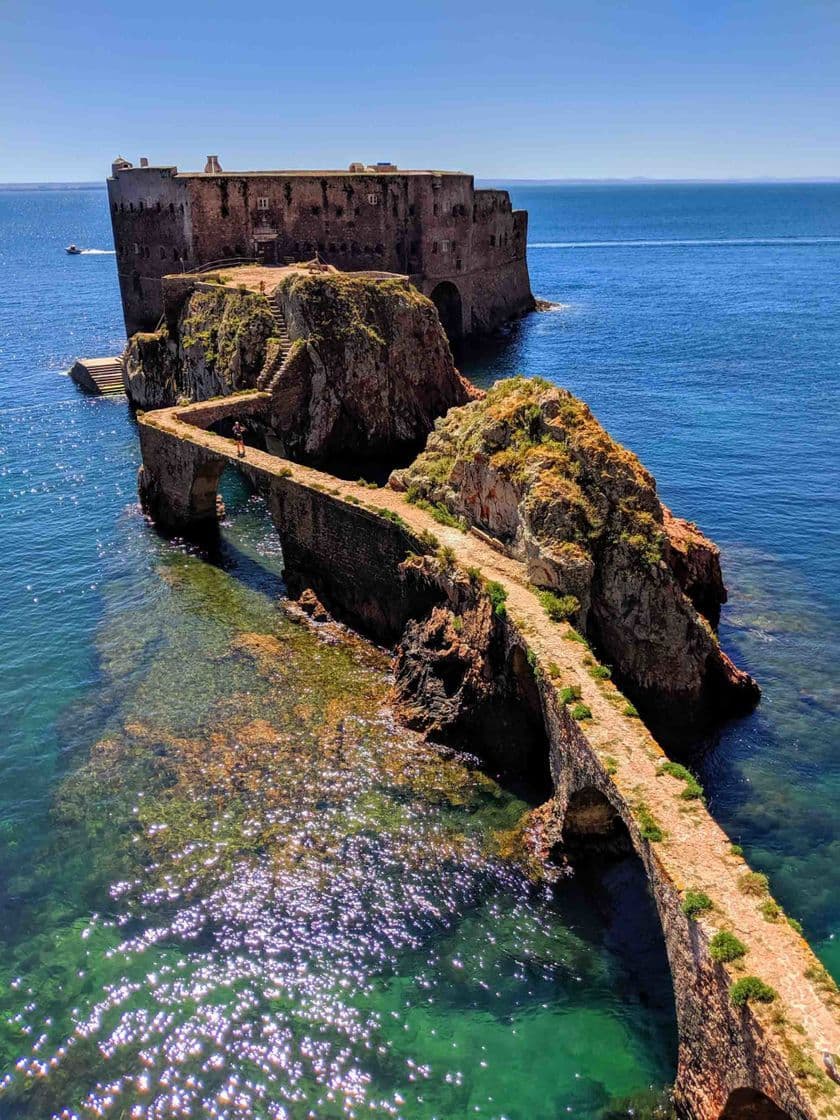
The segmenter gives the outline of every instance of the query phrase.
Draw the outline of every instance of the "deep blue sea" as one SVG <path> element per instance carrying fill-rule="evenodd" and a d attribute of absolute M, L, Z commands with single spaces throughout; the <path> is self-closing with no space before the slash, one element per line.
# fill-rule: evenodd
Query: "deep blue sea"
<path fill-rule="evenodd" d="M 82 398 L 64 373 L 75 357 L 116 354 L 124 344 L 113 254 L 64 255 L 64 244 L 112 248 L 104 191 L 1 192 L 0 200 L 0 613 L 5 637 L 0 696 L 0 1118 L 18 1117 L 377 1117 L 538 1120 L 641 1106 L 674 1076 L 674 1025 L 661 954 L 636 884 L 614 877 L 600 893 L 571 881 L 556 892 L 535 891 L 504 855 L 523 804 L 460 760 L 444 766 L 389 720 L 386 666 L 364 643 L 325 643 L 284 614 L 280 547 L 259 502 L 225 478 L 228 515 L 220 556 L 207 558 L 159 538 L 141 517 L 135 499 L 136 431 L 124 401 Z M 720 543 L 730 596 L 721 627 L 722 645 L 762 683 L 762 705 L 708 742 L 700 768 L 710 807 L 840 979 L 840 753 L 838 743 L 840 323 L 840 185 L 513 186 L 514 204 L 530 210 L 529 259 L 534 293 L 556 304 L 476 349 L 463 368 L 481 384 L 512 373 L 538 374 L 571 388 L 655 474 L 664 501 Z"/>

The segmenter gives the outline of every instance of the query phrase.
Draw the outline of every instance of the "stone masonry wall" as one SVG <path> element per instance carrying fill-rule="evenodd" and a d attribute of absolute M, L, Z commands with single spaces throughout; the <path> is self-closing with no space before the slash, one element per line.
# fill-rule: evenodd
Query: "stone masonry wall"
<path fill-rule="evenodd" d="M 448 281 L 458 288 L 462 310 L 454 334 L 488 330 L 533 307 L 526 261 L 527 214 L 513 211 L 507 191 L 474 189 L 472 175 L 446 172 L 363 173 L 313 172 L 309 173 L 179 174 L 176 168 L 117 168 L 107 184 L 127 333 L 154 328 L 163 310 L 161 279 L 164 275 L 235 257 L 261 258 L 267 265 L 311 259 L 315 254 L 344 271 L 380 270 L 407 275 L 425 294 L 433 296 L 439 282 Z"/>

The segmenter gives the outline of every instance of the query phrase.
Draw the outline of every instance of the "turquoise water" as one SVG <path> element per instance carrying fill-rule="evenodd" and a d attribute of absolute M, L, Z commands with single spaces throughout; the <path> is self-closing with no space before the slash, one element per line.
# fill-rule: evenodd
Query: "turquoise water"
<path fill-rule="evenodd" d="M 840 610 L 840 184 L 699 186 L 519 187 L 512 191 L 515 204 L 530 209 L 529 256 L 534 291 L 561 307 L 531 318 L 500 345 L 487 346 L 467 370 L 484 379 L 521 371 L 554 379 L 584 398 L 613 435 L 635 451 L 656 476 L 662 498 L 677 513 L 695 520 L 721 547 L 731 602 L 723 611 L 722 645 L 760 681 L 763 701 L 753 715 L 730 725 L 709 743 L 700 771 L 712 811 L 755 865 L 770 874 L 774 890 L 791 915 L 798 915 L 813 946 L 836 977 L 840 977 L 840 756 L 838 742 Z"/>
<path fill-rule="evenodd" d="M 607 870 L 599 887 L 572 879 L 551 890 L 533 885 L 512 856 L 525 805 L 478 772 L 468 758 L 441 759 L 395 725 L 387 708 L 387 665 L 363 643 L 303 629 L 284 613 L 280 549 L 259 503 L 225 478 L 229 515 L 219 556 L 208 559 L 156 537 L 135 502 L 136 434 L 124 403 L 83 399 L 60 373 L 76 355 L 115 354 L 123 341 L 112 255 L 64 256 L 66 242 L 107 249 L 110 238 L 104 192 L 0 193 L 0 600 L 5 627 L 0 785 L 0 1116 L 228 1116 L 591 1117 L 645 1102 L 674 1076 L 674 1028 L 661 951 L 631 864 Z M 836 725 L 836 442 L 840 312 L 840 187 L 694 188 L 517 188 L 514 201 L 531 209 L 530 258 L 535 292 L 561 304 L 484 347 L 468 368 L 479 380 L 519 370 L 551 377 L 584 396 L 610 430 L 643 457 L 675 511 L 693 517 L 722 544 L 732 603 L 725 611 L 721 640 L 766 688 L 760 709 L 710 742 L 703 766 L 710 803 L 838 974 L 840 769 L 831 734 Z"/>

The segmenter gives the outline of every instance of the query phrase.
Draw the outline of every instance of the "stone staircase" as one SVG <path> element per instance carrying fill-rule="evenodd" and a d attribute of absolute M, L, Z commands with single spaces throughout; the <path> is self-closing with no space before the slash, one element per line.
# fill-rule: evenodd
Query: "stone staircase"
<path fill-rule="evenodd" d="M 77 359 L 70 371 L 70 376 L 83 390 L 93 395 L 120 394 L 125 392 L 123 377 L 123 361 L 121 356 L 96 359 Z"/>
<path fill-rule="evenodd" d="M 279 298 L 275 292 L 267 298 L 275 325 L 272 337 L 278 341 L 279 345 L 277 349 L 266 362 L 257 380 L 257 389 L 271 392 L 279 379 L 283 367 L 291 349 L 291 340 L 285 315 Z"/>

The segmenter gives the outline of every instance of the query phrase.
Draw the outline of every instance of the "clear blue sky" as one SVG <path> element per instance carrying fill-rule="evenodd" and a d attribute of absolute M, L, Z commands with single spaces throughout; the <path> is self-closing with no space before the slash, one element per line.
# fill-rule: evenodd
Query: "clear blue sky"
<path fill-rule="evenodd" d="M 224 168 L 345 166 L 352 160 L 392 159 L 403 166 L 462 168 L 483 177 L 840 177 L 840 0 L 544 0 L 401 3 L 396 0 L 252 0 L 245 4 L 229 0 L 76 0 L 0 0 L 0 181 L 101 180 L 116 154 L 199 169 L 207 152 L 219 153 Z"/>

